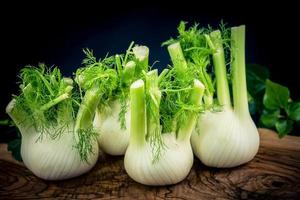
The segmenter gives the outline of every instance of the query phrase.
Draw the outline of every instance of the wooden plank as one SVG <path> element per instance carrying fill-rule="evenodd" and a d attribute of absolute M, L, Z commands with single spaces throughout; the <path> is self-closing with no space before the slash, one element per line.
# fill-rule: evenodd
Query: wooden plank
<path fill-rule="evenodd" d="M 7 152 L 3 151 L 3 145 L 0 149 L 0 199 L 95 199 L 201 199 L 300 199 L 300 137 L 288 136 L 279 140 L 275 132 L 260 128 L 261 142 L 260 150 L 255 159 L 245 165 L 230 169 L 219 169 L 206 167 L 196 159 L 193 167 L 189 175 L 185 180 L 178 184 L 166 187 L 150 187 L 139 184 L 130 179 L 126 173 L 123 166 L 123 157 L 101 156 L 96 166 L 88 173 L 79 177 L 63 181 L 45 181 L 36 177 L 27 169 L 22 165 L 16 163 Z"/>

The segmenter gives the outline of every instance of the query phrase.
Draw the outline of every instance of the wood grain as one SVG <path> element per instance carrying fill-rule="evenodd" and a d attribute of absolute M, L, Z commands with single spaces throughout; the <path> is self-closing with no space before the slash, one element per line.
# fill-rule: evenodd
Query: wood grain
<path fill-rule="evenodd" d="M 185 180 L 178 184 L 166 187 L 150 187 L 139 184 L 130 179 L 124 170 L 122 157 L 114 157 L 102 155 L 93 170 L 86 174 L 76 178 L 64 181 L 55 182 L 42 180 L 36 177 L 27 169 L 21 164 L 13 160 L 10 154 L 4 151 L 4 145 L 0 149 L 0 199 L 220 199 L 300 199 L 300 137 L 288 136 L 282 139 L 278 139 L 276 133 L 265 129 L 260 129 L 261 145 L 258 153 L 254 160 L 242 166 L 230 169 L 224 169 L 208 168 L 203 165 L 196 159 L 193 167 L 189 175 Z"/>

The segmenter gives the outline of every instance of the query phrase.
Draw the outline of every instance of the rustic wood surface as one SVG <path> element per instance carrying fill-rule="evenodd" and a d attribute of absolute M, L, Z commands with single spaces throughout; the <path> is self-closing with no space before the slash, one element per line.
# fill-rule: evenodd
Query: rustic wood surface
<path fill-rule="evenodd" d="M 64 181 L 55 182 L 42 180 L 34 176 L 23 164 L 13 160 L 11 153 L 6 151 L 6 146 L 2 144 L 0 150 L 0 199 L 96 199 L 265 199 L 300 199 L 300 137 L 288 136 L 282 139 L 278 139 L 276 133 L 265 129 L 260 129 L 261 141 L 261 145 L 258 153 L 254 160 L 242 166 L 230 169 L 218 169 L 205 167 L 196 159 L 193 167 L 189 175 L 185 180 L 178 184 L 166 187 L 149 187 L 136 183 L 128 177 L 123 166 L 123 157 L 101 156 L 97 164 L 92 171 L 79 177 Z"/>

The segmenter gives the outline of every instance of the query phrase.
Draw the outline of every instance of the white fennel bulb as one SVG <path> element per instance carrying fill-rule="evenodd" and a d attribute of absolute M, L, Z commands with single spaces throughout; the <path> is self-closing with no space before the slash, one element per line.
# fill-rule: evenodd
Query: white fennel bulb
<path fill-rule="evenodd" d="M 80 156 L 74 146 L 76 142 L 73 132 L 73 127 L 70 127 L 63 132 L 60 137 L 54 140 L 51 139 L 46 136 L 41 140 L 39 140 L 39 134 L 35 133 L 35 129 L 30 129 L 22 134 L 21 153 L 22 159 L 26 167 L 30 170 L 37 176 L 43 179 L 48 180 L 62 180 L 78 176 L 87 172 L 94 166 L 97 161 L 98 157 L 98 145 L 96 140 L 93 140 L 92 143 L 93 153 L 88 157 L 87 161 L 81 160 Z"/>
<path fill-rule="evenodd" d="M 58 68 L 49 69 L 40 64 L 39 68 L 31 67 L 26 67 L 22 69 L 20 77 L 22 80 L 20 95 L 13 98 L 6 108 L 6 111 L 12 119 L 20 131 L 21 135 L 21 153 L 22 159 L 26 167 L 34 174 L 42 179 L 51 180 L 61 180 L 75 177 L 87 172 L 94 166 L 97 161 L 99 152 L 97 140 L 92 129 L 92 120 L 94 116 L 94 112 L 90 112 L 90 110 L 95 110 L 99 101 L 99 93 L 97 87 L 92 87 L 92 89 L 86 92 L 80 105 L 74 103 L 75 100 L 72 95 L 73 83 L 72 79 L 62 77 Z M 77 116 L 74 115 L 78 109 Z"/>
<path fill-rule="evenodd" d="M 259 135 L 256 127 L 250 115 L 248 107 L 245 66 L 245 26 L 241 26 L 231 28 L 231 32 L 232 80 L 232 87 L 234 106 L 232 109 L 227 80 L 224 53 L 220 31 L 215 31 L 205 36 L 209 44 L 214 53 L 213 54 L 214 67 L 216 75 L 217 85 L 217 95 L 219 103 L 223 106 L 223 111 L 219 112 L 207 112 L 199 117 L 197 127 L 193 133 L 191 138 L 191 142 L 195 155 L 205 164 L 209 166 L 222 168 L 233 167 L 243 164 L 253 159 L 257 152 L 259 147 Z"/>
<path fill-rule="evenodd" d="M 253 159 L 258 150 L 259 141 L 258 132 L 256 127 L 250 116 L 241 119 L 232 109 L 226 109 L 220 112 L 207 112 L 199 117 L 197 127 L 191 137 L 191 143 L 195 154 L 205 165 L 222 168 L 225 167 L 232 167 L 240 165 Z"/>

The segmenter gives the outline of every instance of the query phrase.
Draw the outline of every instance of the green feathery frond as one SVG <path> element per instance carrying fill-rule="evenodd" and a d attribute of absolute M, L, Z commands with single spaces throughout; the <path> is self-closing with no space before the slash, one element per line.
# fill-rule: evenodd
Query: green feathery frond
<path fill-rule="evenodd" d="M 161 92 L 159 88 L 158 77 L 158 72 L 157 70 L 153 70 L 147 73 L 144 73 L 146 83 L 145 92 L 147 120 L 147 132 L 146 139 L 150 144 L 152 152 L 153 157 L 152 162 L 155 163 L 159 158 L 163 149 L 165 148 L 165 144 L 163 142 L 161 132 L 160 118 L 160 114 Z"/>
<path fill-rule="evenodd" d="M 14 95 L 15 103 L 12 112 L 16 112 L 23 113 L 24 117 L 20 124 L 29 127 L 33 127 L 39 134 L 40 140 L 45 135 L 46 135 L 53 139 L 57 138 L 70 124 L 74 118 L 73 114 L 79 108 L 74 102 L 77 98 L 71 93 L 73 88 L 72 84 L 72 80 L 67 79 L 62 77 L 60 70 L 56 67 L 49 68 L 43 64 L 39 64 L 38 67 L 31 66 L 27 66 L 22 69 L 19 76 L 21 80 L 20 89 L 20 95 L 18 96 Z M 63 111 L 70 116 L 67 120 L 60 120 L 64 117 L 61 116 L 59 110 L 63 107 L 67 108 Z"/>

